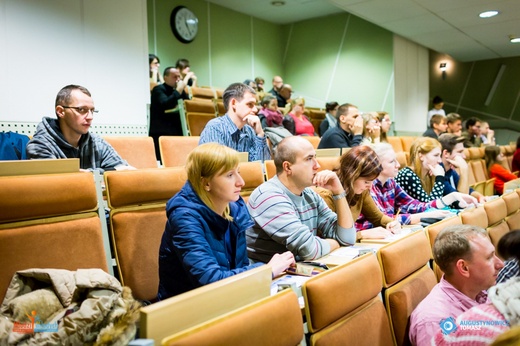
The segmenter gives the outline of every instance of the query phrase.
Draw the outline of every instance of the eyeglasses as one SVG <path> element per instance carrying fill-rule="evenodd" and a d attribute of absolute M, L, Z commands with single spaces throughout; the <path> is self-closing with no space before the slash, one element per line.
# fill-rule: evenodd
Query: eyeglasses
<path fill-rule="evenodd" d="M 86 107 L 79 107 L 65 106 L 61 106 L 64 108 L 73 109 L 77 111 L 80 115 L 84 116 L 88 114 L 90 111 L 94 116 L 94 114 L 100 112 L 94 108 L 91 109 Z"/>

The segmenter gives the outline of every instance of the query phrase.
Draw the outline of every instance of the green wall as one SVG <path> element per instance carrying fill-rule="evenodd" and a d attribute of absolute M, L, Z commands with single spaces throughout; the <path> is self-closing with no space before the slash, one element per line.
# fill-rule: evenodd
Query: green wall
<path fill-rule="evenodd" d="M 334 100 L 340 103 L 350 102 L 357 105 L 363 111 L 393 110 L 393 44 L 392 33 L 348 13 L 308 20 L 284 26 L 284 32 L 288 33 L 287 52 L 284 62 L 284 79 L 292 85 L 294 90 L 306 97 L 311 101 L 319 101 L 319 106 L 324 107 L 324 102 Z"/>
<path fill-rule="evenodd" d="M 180 57 L 188 58 L 199 79 L 199 85 L 209 85 L 224 88 L 230 83 L 260 76 L 266 80 L 266 89 L 271 89 L 271 80 L 274 75 L 281 75 L 285 82 L 293 86 L 294 96 L 304 96 L 308 106 L 324 107 L 325 102 L 334 100 L 340 103 L 348 102 L 356 104 L 364 111 L 383 110 L 392 112 L 394 99 L 393 72 L 393 33 L 347 13 L 312 19 L 286 25 L 278 25 L 236 12 L 202 0 L 182 1 L 148 0 L 148 35 L 150 52 L 156 52 L 161 60 L 161 69 L 173 64 Z M 191 9 L 199 17 L 199 34 L 191 44 L 183 44 L 174 37 L 169 26 L 170 12 L 178 5 L 183 5 Z"/>
<path fill-rule="evenodd" d="M 282 44 L 280 35 L 281 27 L 201 0 L 182 1 L 148 0 L 148 37 L 150 54 L 155 52 L 161 59 L 161 70 L 175 63 L 178 58 L 186 58 L 190 60 L 191 68 L 197 74 L 199 86 L 213 86 L 223 88 L 234 82 L 241 82 L 247 79 L 253 79 L 257 76 L 263 76 L 270 83 L 272 75 L 282 72 Z M 198 34 L 194 41 L 188 44 L 182 43 L 176 39 L 171 30 L 169 24 L 171 11 L 179 5 L 186 6 L 196 14 L 199 20 Z"/>

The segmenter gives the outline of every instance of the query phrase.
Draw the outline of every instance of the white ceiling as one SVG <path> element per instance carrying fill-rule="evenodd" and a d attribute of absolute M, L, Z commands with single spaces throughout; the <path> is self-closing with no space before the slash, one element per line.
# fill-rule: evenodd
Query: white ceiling
<path fill-rule="evenodd" d="M 286 5 L 278 7 L 270 5 L 272 0 L 206 0 L 218 5 L 274 23 L 285 24 L 346 11 L 437 52 L 445 53 L 460 61 L 470 61 L 520 56 L 520 43 L 515 44 L 509 43 L 509 35 L 520 36 L 520 0 L 514 0 L 320 0 L 284 0 Z M 500 11 L 499 15 L 491 18 L 483 19 L 479 18 L 478 13 L 493 9 Z"/>

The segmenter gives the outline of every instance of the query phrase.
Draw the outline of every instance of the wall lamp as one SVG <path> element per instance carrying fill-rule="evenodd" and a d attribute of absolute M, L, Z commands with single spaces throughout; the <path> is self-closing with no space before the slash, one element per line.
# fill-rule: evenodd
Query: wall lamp
<path fill-rule="evenodd" d="M 519 37 L 513 35 L 509 35 L 510 42 L 513 43 L 520 43 L 520 37 Z"/>
<path fill-rule="evenodd" d="M 446 78 L 447 63 L 443 62 L 441 63 L 440 63 L 439 67 L 442 72 L 442 79 L 445 80 Z"/>

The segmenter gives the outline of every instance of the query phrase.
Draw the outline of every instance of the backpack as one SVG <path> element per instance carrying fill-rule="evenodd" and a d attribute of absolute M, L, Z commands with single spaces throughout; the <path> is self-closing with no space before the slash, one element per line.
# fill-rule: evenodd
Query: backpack
<path fill-rule="evenodd" d="M 265 129 L 264 127 L 264 132 L 267 137 L 270 141 L 273 149 L 275 149 L 279 142 L 286 137 L 293 136 L 288 130 L 283 127 L 266 127 Z"/>

